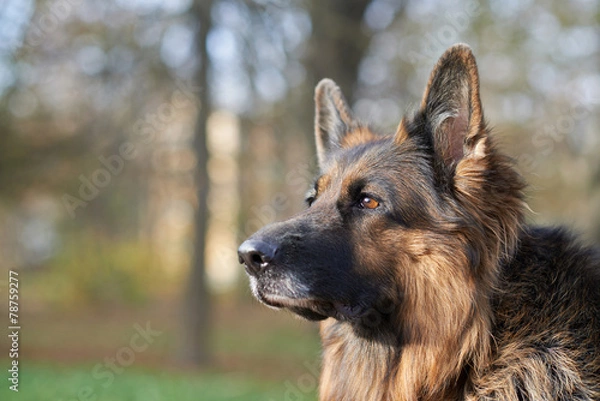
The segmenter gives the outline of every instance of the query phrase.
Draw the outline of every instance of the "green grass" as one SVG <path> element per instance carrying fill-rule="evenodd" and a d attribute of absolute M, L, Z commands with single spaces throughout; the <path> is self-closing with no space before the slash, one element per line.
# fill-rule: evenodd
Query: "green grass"
<path fill-rule="evenodd" d="M 292 381 L 282 382 L 274 382 L 260 381 L 238 374 L 194 373 L 179 373 L 144 370 L 126 369 L 123 373 L 115 375 L 111 383 L 106 377 L 99 378 L 93 376 L 93 366 L 59 367 L 52 365 L 36 363 L 22 367 L 20 372 L 19 393 L 9 391 L 6 377 L 0 389 L 0 399 L 7 401 L 169 401 L 282 401 L 287 400 L 310 401 L 316 400 L 316 389 L 308 393 L 301 391 Z"/>
<path fill-rule="evenodd" d="M 140 305 L 119 304 L 62 308 L 49 306 L 43 299 L 37 299 L 32 287 L 23 287 L 23 297 L 28 303 L 22 314 L 24 324 L 20 339 L 20 373 L 19 394 L 9 391 L 7 355 L 0 355 L 0 401 L 193 401 L 289 401 L 315 401 L 320 347 L 316 326 L 292 317 L 289 313 L 277 313 L 254 303 L 245 303 L 230 299 L 216 299 L 213 306 L 212 337 L 210 343 L 213 359 L 208 370 L 190 370 L 181 357 L 182 319 L 178 311 L 181 307 L 176 299 L 167 298 Z M 135 364 L 127 367 L 111 381 L 106 377 L 107 367 L 94 374 L 94 366 L 116 356 L 118 351 L 128 346 L 135 332 L 134 324 L 147 325 L 163 333 L 146 350 L 135 355 Z M 0 337 L 0 350 L 8 350 L 10 346 L 8 336 Z M 299 390 L 308 388 L 308 392 Z"/>

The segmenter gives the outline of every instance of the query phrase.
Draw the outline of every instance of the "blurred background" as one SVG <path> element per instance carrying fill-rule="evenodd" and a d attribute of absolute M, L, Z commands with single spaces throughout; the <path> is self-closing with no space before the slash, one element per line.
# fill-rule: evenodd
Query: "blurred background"
<path fill-rule="evenodd" d="M 319 351 L 317 326 L 258 305 L 251 296 L 235 251 L 243 239 L 265 224 L 298 212 L 315 170 L 313 135 L 313 89 L 320 78 L 331 77 L 340 85 L 358 116 L 392 132 L 403 114 L 416 109 L 432 66 L 447 47 L 459 41 L 472 46 L 479 62 L 484 109 L 502 147 L 513 156 L 530 185 L 527 192 L 533 222 L 572 224 L 589 241 L 600 242 L 600 12 L 597 0 L 394 1 L 390 0 L 2 0 L 0 10 L 0 285 L 3 316 L 7 317 L 9 269 L 19 273 L 19 394 L 8 390 L 10 338 L 1 335 L 2 400 L 316 400 Z"/>

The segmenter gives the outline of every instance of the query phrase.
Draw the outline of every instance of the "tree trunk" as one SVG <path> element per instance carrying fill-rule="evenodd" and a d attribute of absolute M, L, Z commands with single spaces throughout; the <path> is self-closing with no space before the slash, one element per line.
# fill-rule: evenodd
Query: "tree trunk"
<path fill-rule="evenodd" d="M 207 364 L 211 360 L 210 349 L 210 330 L 211 322 L 209 289 L 207 283 L 205 269 L 205 245 L 208 214 L 207 200 L 209 185 L 207 170 L 208 153 L 206 144 L 207 128 L 207 121 L 210 110 L 210 100 L 208 88 L 208 57 L 206 47 L 206 38 L 211 25 L 210 12 L 212 1 L 208 0 L 198 0 L 193 4 L 192 14 L 199 23 L 199 27 L 196 39 L 197 53 L 201 58 L 200 66 L 197 72 L 196 82 L 200 87 L 198 112 L 194 140 L 194 149 L 197 159 L 196 179 L 197 205 L 194 222 L 195 226 L 194 249 L 186 294 L 184 320 L 185 335 L 183 349 L 183 356 L 186 361 L 198 366 Z"/>
<path fill-rule="evenodd" d="M 314 0 L 309 3 L 309 7 L 313 28 L 313 32 L 309 44 L 308 56 L 306 60 L 306 65 L 312 76 L 313 86 L 320 79 L 328 77 L 336 81 L 350 102 L 354 93 L 360 63 L 369 44 L 369 36 L 362 26 L 362 21 L 365 10 L 370 2 L 369 0 L 334 0 L 326 1 Z"/>

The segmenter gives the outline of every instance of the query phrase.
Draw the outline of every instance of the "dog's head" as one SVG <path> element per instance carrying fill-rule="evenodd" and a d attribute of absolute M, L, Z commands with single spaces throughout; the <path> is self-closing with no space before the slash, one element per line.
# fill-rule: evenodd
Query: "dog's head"
<path fill-rule="evenodd" d="M 448 312 L 429 305 L 436 303 L 459 303 L 458 308 L 469 309 L 474 296 L 471 292 L 478 281 L 493 281 L 493 274 L 486 265 L 510 253 L 521 210 L 521 181 L 491 144 L 483 117 L 475 59 L 467 45 L 455 45 L 442 56 L 432 73 L 419 110 L 411 118 L 404 118 L 394 135 L 381 135 L 355 119 L 340 90 L 333 81 L 326 79 L 317 84 L 315 96 L 316 106 L 315 135 L 320 173 L 306 199 L 307 209 L 289 220 L 265 226 L 239 247 L 240 261 L 245 265 L 254 296 L 269 306 L 288 309 L 310 320 L 320 320 L 330 317 L 340 320 L 361 321 L 374 312 L 384 315 L 398 316 L 419 308 L 431 321 Z"/>

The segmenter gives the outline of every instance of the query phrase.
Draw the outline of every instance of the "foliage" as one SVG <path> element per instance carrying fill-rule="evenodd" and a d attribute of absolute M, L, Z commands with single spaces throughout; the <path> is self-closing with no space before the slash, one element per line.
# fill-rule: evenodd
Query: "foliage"
<path fill-rule="evenodd" d="M 115 240 L 96 235 L 87 235 L 83 234 L 69 239 L 59 253 L 50 263 L 46 271 L 39 273 L 39 290 L 45 292 L 42 296 L 49 301 L 62 305 L 113 305 L 121 302 L 132 303 L 139 303 L 147 300 L 157 287 L 162 278 L 159 271 L 156 260 L 151 251 L 149 244 L 130 240 Z"/>

